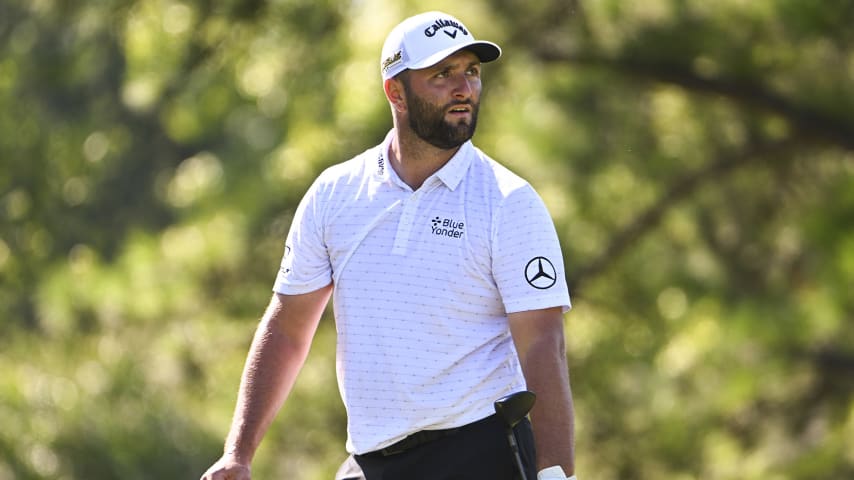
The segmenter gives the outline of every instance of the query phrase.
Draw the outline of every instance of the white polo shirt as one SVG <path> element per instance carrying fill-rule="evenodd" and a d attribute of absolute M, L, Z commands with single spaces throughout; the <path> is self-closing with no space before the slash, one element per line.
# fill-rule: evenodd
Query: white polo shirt
<path fill-rule="evenodd" d="M 445 166 L 414 191 L 397 176 L 386 159 L 393 130 L 382 144 L 322 173 L 300 203 L 290 230 L 274 291 L 283 294 L 304 294 L 334 282 L 333 301 L 337 332 L 337 370 L 339 389 L 348 414 L 348 452 L 362 454 L 388 446 L 418 430 L 454 428 L 494 414 L 493 401 L 526 385 L 508 327 L 507 313 L 559 306 L 570 309 L 561 250 L 553 223 L 545 205 L 530 185 L 467 142 Z"/>

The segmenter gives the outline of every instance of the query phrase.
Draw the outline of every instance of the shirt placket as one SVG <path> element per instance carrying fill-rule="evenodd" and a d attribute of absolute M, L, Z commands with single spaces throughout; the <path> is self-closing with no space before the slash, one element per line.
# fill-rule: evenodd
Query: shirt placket
<path fill-rule="evenodd" d="M 437 185 L 432 178 L 421 187 L 415 191 L 407 198 L 402 202 L 402 211 L 398 225 L 394 243 L 392 253 L 396 255 L 405 255 L 407 252 L 408 245 L 412 230 L 415 228 L 416 215 L 422 198 Z"/>

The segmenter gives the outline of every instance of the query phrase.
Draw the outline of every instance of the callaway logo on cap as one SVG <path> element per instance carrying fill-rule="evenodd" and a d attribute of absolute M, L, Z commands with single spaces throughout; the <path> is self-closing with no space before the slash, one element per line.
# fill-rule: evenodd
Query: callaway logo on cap
<path fill-rule="evenodd" d="M 417 15 L 404 20 L 390 32 L 384 43 L 381 59 L 381 69 L 383 81 L 390 78 L 407 69 L 420 69 L 432 66 L 459 50 L 465 49 L 474 52 L 482 62 L 494 61 L 500 57 L 501 49 L 496 44 L 486 41 L 477 41 L 466 27 L 456 18 L 445 13 L 434 11 Z"/>

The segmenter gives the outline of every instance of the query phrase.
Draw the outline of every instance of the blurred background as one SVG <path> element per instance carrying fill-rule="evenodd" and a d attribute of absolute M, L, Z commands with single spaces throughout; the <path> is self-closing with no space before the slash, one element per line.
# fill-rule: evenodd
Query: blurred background
<path fill-rule="evenodd" d="M 477 37 L 497 41 L 505 57 L 484 68 L 485 89 L 476 144 L 536 186 L 554 216 L 562 241 L 575 307 L 566 317 L 568 353 L 576 404 L 578 473 L 582 479 L 854 479 L 854 32 L 854 3 L 849 0 L 579 0 L 575 1 L 207 0 L 3 0 L 0 4 L 0 479 L 196 479 L 220 455 L 249 341 L 269 297 L 292 214 L 305 189 L 321 170 L 380 142 L 392 123 L 379 78 L 379 52 L 386 32 L 402 18 L 429 9 L 443 9 L 461 18 Z M 328 311 L 295 391 L 265 439 L 254 464 L 255 479 L 330 479 L 344 456 L 345 420 L 334 376 L 334 323 Z"/>

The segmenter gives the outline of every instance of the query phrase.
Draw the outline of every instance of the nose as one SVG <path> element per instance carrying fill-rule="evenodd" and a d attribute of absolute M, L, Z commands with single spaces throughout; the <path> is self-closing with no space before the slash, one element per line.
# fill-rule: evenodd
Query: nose
<path fill-rule="evenodd" d="M 476 80 L 469 77 L 465 75 L 459 75 L 453 92 L 455 98 L 462 100 L 467 99 L 472 97 L 476 88 L 477 87 L 473 84 Z"/>

